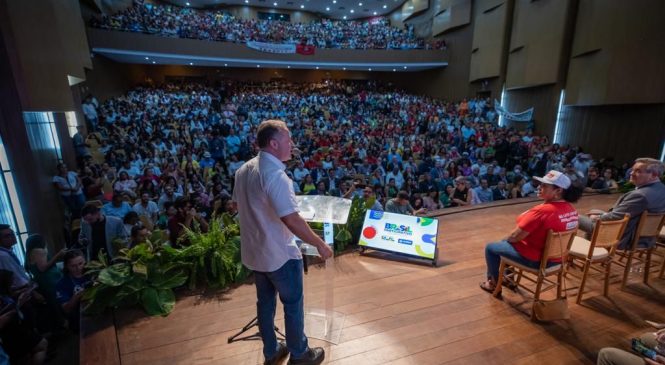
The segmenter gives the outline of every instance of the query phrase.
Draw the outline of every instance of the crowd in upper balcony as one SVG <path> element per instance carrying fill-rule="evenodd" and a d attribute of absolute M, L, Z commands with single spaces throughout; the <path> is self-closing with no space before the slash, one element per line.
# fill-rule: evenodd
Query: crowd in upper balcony
<path fill-rule="evenodd" d="M 415 36 L 412 26 L 408 25 L 403 29 L 391 25 L 387 18 L 374 18 L 369 21 L 354 21 L 323 19 L 305 23 L 298 23 L 274 20 L 241 19 L 221 10 L 199 10 L 187 7 L 180 7 L 172 5 L 150 4 L 139 0 L 135 0 L 133 6 L 115 14 L 92 19 L 90 23 L 92 27 L 155 34 L 162 36 L 243 43 L 254 41 L 277 43 L 307 44 L 320 48 L 351 49 L 443 49 L 446 45 L 442 41 L 428 42 Z"/>

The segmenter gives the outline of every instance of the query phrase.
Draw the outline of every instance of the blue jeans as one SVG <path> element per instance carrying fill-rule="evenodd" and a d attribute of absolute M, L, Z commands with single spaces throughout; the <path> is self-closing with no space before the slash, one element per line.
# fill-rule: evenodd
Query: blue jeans
<path fill-rule="evenodd" d="M 490 243 L 485 247 L 485 254 L 487 269 L 487 277 L 492 279 L 495 283 L 498 281 L 501 256 L 504 257 L 531 268 L 539 268 L 540 261 L 533 261 L 525 258 L 519 254 L 512 244 L 505 240 L 503 240 L 498 242 Z M 552 263 L 551 265 L 557 264 L 556 263 Z"/>
<path fill-rule="evenodd" d="M 293 358 L 301 358 L 308 349 L 308 343 L 304 331 L 304 314 L 303 275 L 303 260 L 293 259 L 288 261 L 280 268 L 273 272 L 255 272 L 255 283 L 257 291 L 257 312 L 258 324 L 264 347 L 263 352 L 266 359 L 272 358 L 278 350 L 278 345 L 274 327 L 274 320 L 276 308 L 276 295 L 278 293 L 284 308 L 286 339 L 287 347 Z"/>

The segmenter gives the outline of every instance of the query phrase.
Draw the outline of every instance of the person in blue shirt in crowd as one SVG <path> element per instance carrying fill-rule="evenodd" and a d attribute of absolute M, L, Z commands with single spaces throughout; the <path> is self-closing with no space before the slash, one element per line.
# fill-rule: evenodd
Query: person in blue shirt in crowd
<path fill-rule="evenodd" d="M 67 317 L 69 323 L 69 327 L 73 332 L 78 333 L 80 326 L 79 317 L 80 319 L 80 304 L 84 289 L 92 284 L 90 278 L 86 276 L 84 271 L 86 262 L 83 252 L 79 250 L 69 250 L 64 257 L 64 275 L 58 283 L 56 287 L 56 297 Z"/>

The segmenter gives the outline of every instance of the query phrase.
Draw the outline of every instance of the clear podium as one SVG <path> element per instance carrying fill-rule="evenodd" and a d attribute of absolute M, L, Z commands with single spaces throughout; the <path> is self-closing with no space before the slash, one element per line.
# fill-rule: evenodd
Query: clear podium
<path fill-rule="evenodd" d="M 338 345 L 344 325 L 345 314 L 334 311 L 334 299 L 333 284 L 335 271 L 335 261 L 332 257 L 324 262 L 323 276 L 325 291 L 323 298 L 311 298 L 313 290 L 309 290 L 309 280 L 305 277 L 304 287 L 305 299 L 305 332 L 308 337 L 320 339 Z M 334 224 L 346 224 L 352 201 L 348 199 L 318 195 L 316 196 L 296 196 L 301 216 L 308 222 L 323 223 L 322 239 L 329 245 L 334 245 Z M 319 256 L 316 248 L 296 237 L 296 242 L 301 249 L 305 263 L 312 257 Z"/>

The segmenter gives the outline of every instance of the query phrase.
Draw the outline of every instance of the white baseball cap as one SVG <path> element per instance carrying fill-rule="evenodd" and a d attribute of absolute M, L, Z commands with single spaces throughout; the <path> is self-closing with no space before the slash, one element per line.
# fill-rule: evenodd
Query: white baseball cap
<path fill-rule="evenodd" d="M 560 172 L 555 170 L 550 170 L 545 176 L 541 177 L 532 177 L 542 183 L 543 183 L 557 186 L 561 188 L 566 189 L 571 186 L 571 181 L 568 176 Z"/>

